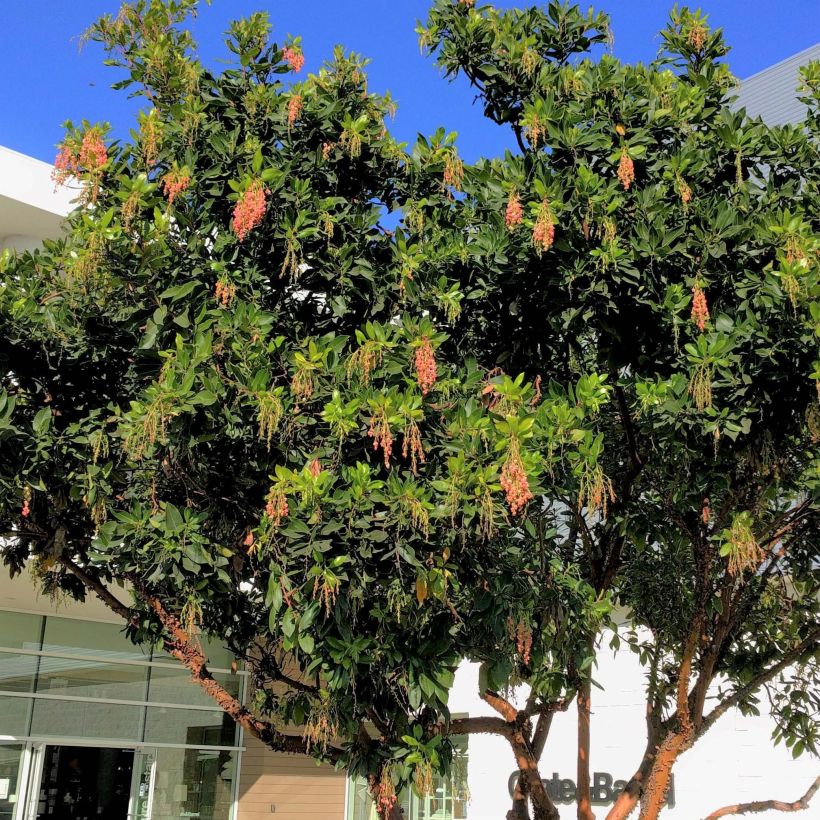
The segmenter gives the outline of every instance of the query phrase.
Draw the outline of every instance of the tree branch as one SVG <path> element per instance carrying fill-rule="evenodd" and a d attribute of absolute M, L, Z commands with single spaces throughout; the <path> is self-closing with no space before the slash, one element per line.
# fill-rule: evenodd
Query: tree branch
<path fill-rule="evenodd" d="M 796 661 L 799 657 L 815 646 L 820 635 L 820 627 L 816 627 L 809 635 L 789 652 L 784 655 L 779 662 L 761 672 L 747 684 L 739 689 L 713 709 L 703 720 L 697 731 L 697 737 L 701 737 L 726 712 L 754 692 L 762 685 Z"/>
<path fill-rule="evenodd" d="M 728 805 L 713 812 L 704 820 L 712 820 L 731 815 L 758 813 L 769 811 L 795 812 L 807 809 L 811 800 L 820 787 L 820 777 L 819 775 L 802 797 L 792 803 L 776 800 L 757 801 Z"/>

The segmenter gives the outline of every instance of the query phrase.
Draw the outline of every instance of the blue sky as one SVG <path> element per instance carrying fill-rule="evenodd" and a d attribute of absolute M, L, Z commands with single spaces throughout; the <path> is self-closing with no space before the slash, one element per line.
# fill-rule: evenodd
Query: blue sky
<path fill-rule="evenodd" d="M 466 84 L 444 82 L 431 60 L 420 55 L 414 29 L 416 20 L 426 18 L 428 0 L 214 0 L 211 6 L 204 5 L 195 29 L 205 63 L 214 68 L 224 55 L 221 36 L 230 20 L 264 8 L 270 13 L 275 35 L 281 42 L 287 34 L 302 34 L 308 70 L 316 69 L 337 43 L 370 57 L 370 88 L 375 91 L 391 90 L 400 107 L 393 127 L 400 139 L 413 140 L 417 131 L 431 133 L 439 125 L 458 132 L 460 150 L 467 160 L 500 152 L 511 143 L 508 133 L 484 120 Z M 116 133 L 125 134 L 133 121 L 134 102 L 108 88 L 118 77 L 116 70 L 102 67 L 100 50 L 92 46 L 79 51 L 78 36 L 100 13 L 117 11 L 119 0 L 5 0 L 3 16 L 3 46 L 0 50 L 0 96 L 4 108 L 0 123 L 0 144 L 51 162 L 66 119 L 110 120 Z M 820 40 L 820 2 L 816 0 L 707 0 L 702 5 L 714 26 L 722 26 L 733 49 L 728 60 L 734 73 L 742 79 Z M 613 17 L 616 56 L 626 61 L 649 60 L 658 48 L 657 32 L 663 25 L 673 0 L 604 0 L 595 5 Z M 521 2 L 498 2 L 498 6 L 526 5 Z"/>

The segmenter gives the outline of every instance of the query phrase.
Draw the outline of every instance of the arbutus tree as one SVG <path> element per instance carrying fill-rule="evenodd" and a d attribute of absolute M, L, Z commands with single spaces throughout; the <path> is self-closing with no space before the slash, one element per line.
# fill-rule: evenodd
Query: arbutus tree
<path fill-rule="evenodd" d="M 805 71 L 807 126 L 770 128 L 726 107 L 733 85 L 722 37 L 697 12 L 675 11 L 655 64 L 632 67 L 589 50 L 609 40 L 608 18 L 564 4 L 513 12 L 438 0 L 419 35 L 448 74 L 466 73 L 492 121 L 512 127 L 521 151 L 466 167 L 444 131 L 407 149 L 389 134 L 390 99 L 368 93 L 363 59 L 342 53 L 304 81 L 301 41 L 273 44 L 264 14 L 233 24 L 226 40 L 236 64 L 218 75 L 201 66 L 184 23 L 195 0 L 137 0 L 90 30 L 147 105 L 130 140 L 109 145 L 103 125 L 70 126 L 56 163 L 57 179 L 81 182 L 81 201 L 63 237 L 30 254 L 5 254 L 0 299 L 2 552 L 12 573 L 29 566 L 48 592 L 98 596 L 123 618 L 134 641 L 161 641 L 232 718 L 274 750 L 313 755 L 366 778 L 381 817 L 395 815 L 397 790 L 429 791 L 433 774 L 457 769 L 455 736 L 483 732 L 507 741 L 520 772 L 511 817 L 558 817 L 538 769 L 554 715 L 578 696 L 578 816 L 590 818 L 590 683 L 596 646 L 616 602 L 629 616 L 622 635 L 648 668 L 646 753 L 608 816 L 658 817 L 675 761 L 731 707 L 752 711 L 766 691 L 779 736 L 798 753 L 816 751 L 818 345 L 817 66 Z M 243 705 L 209 671 L 199 634 L 222 640 L 252 672 L 253 698 Z M 465 658 L 481 663 L 480 694 L 497 716 L 452 718 L 446 705 L 455 670 Z M 401 217 L 394 231 L 383 226 L 389 211 Z"/>

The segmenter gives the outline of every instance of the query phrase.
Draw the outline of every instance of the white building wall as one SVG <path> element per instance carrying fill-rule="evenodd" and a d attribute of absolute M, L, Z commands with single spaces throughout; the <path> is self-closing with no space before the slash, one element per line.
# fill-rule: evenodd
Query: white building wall
<path fill-rule="evenodd" d="M 807 754 L 795 761 L 785 746 L 773 747 L 771 737 L 773 722 L 766 716 L 746 718 L 732 709 L 679 761 L 674 773 L 675 807 L 666 809 L 663 816 L 680 820 L 698 820 L 725 804 L 772 798 L 793 801 L 803 794 L 818 774 L 818 760 Z M 628 780 L 638 766 L 645 746 L 644 719 L 644 673 L 633 653 L 622 649 L 616 656 L 607 648 L 600 652 L 596 679 L 605 689 L 593 688 L 591 771 L 611 774 L 614 780 Z M 471 797 L 467 820 L 502 820 L 511 805 L 507 781 L 516 768 L 511 750 L 504 739 L 488 735 L 472 735 L 468 742 L 468 778 Z M 541 764 L 542 777 L 549 780 L 556 772 L 560 778 L 576 781 L 576 711 L 574 706 L 566 713 L 556 714 Z M 466 664 L 458 671 L 450 705 L 453 714 L 488 715 L 496 714 L 478 697 L 478 664 Z M 558 806 L 562 820 L 577 817 L 575 804 Z M 784 816 L 779 812 L 766 812 L 754 816 L 770 820 Z M 599 820 L 607 815 L 607 805 L 593 807 Z M 820 808 L 813 808 L 814 814 L 800 815 L 820 818 Z"/>

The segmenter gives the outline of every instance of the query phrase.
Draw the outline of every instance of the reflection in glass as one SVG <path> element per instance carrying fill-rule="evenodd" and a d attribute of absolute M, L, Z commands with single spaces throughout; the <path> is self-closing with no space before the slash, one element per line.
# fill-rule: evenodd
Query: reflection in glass
<path fill-rule="evenodd" d="M 148 667 L 111 663 L 94 660 L 78 660 L 61 658 L 42 657 L 37 682 L 37 692 L 41 693 L 110 699 L 145 701 L 147 696 Z"/>
<path fill-rule="evenodd" d="M 45 652 L 58 652 L 92 657 L 98 654 L 105 654 L 109 660 L 125 659 L 145 661 L 149 661 L 149 654 L 140 647 L 133 644 L 126 638 L 123 627 L 119 624 L 104 623 L 49 616 L 46 620 L 43 648 Z"/>
<path fill-rule="evenodd" d="M 232 802 L 235 773 L 235 753 L 185 749 L 163 749 L 157 749 L 157 769 L 152 814 L 153 820 L 166 820 L 184 818 L 197 818 L 201 820 L 229 820 Z"/>
<path fill-rule="evenodd" d="M 31 700 L 24 698 L 0 696 L 0 734 L 15 736 L 23 736 L 28 734 Z"/>
<path fill-rule="evenodd" d="M 25 692 L 31 692 L 33 689 L 38 660 L 37 656 L 31 655 L 19 655 L 11 653 L 0 652 L 0 691 Z"/>
<path fill-rule="evenodd" d="M 34 703 L 34 713 L 31 733 L 36 736 L 57 737 L 100 738 L 137 742 L 141 740 L 141 717 L 145 707 L 114 704 L 102 702 L 80 702 L 43 699 L 37 699 Z"/>
<path fill-rule="evenodd" d="M 158 666 L 152 667 L 148 699 L 157 703 L 176 703 L 193 706 L 214 706 L 214 701 L 192 679 L 190 673 L 183 669 Z M 241 676 L 226 673 L 213 673 L 214 679 L 235 698 L 240 697 L 240 688 Z"/>
<path fill-rule="evenodd" d="M 0 613 L 0 646 L 11 648 L 35 650 L 39 649 L 43 618 L 40 616 L 14 612 L 4 611 Z"/>
<path fill-rule="evenodd" d="M 151 706 L 147 710 L 145 741 L 149 743 L 163 743 L 193 745 L 224 746 L 236 746 L 237 725 L 227 714 L 220 710 L 192 710 Z"/>
<path fill-rule="evenodd" d="M 0 745 L 0 820 L 11 820 L 18 800 L 20 775 L 24 749 L 22 745 Z"/>

